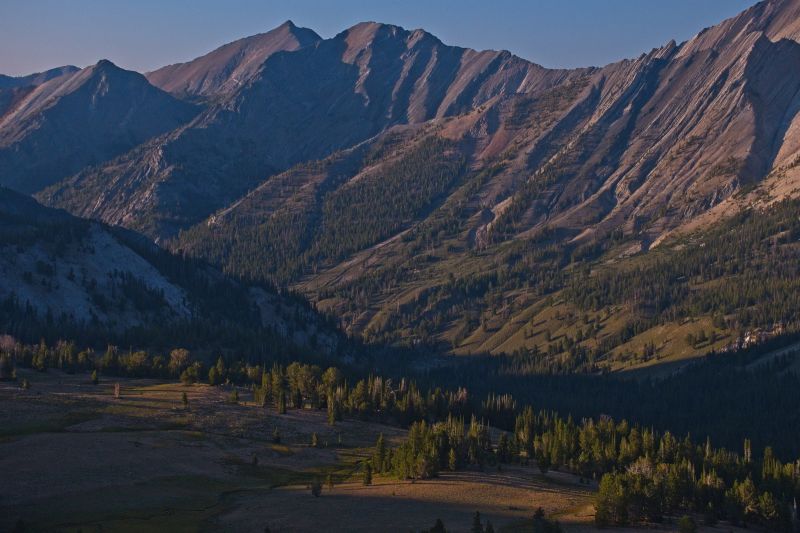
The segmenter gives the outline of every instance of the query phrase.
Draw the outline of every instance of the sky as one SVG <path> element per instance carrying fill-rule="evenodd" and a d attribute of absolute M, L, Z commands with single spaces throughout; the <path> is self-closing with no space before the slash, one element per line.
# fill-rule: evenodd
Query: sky
<path fill-rule="evenodd" d="M 358 22 L 371 20 L 399 25 L 409 29 L 424 28 L 447 44 L 479 49 L 504 49 L 547 67 L 601 66 L 620 59 L 638 56 L 673 39 L 681 43 L 702 29 L 715 24 L 755 4 L 753 0 L 298 0 L 0 0 L 0 74 L 22 75 L 68 64 L 84 67 L 106 58 L 124 68 L 145 72 L 167 64 L 189 60 L 237 38 L 267 31 L 289 19 L 299 26 L 309 27 L 327 39 Z"/>

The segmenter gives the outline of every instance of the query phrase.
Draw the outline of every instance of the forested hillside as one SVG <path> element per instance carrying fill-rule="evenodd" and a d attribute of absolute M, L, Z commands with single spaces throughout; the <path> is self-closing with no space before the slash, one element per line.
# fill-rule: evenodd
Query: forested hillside
<path fill-rule="evenodd" d="M 199 347 L 209 353 L 219 350 L 242 354 L 251 350 L 261 352 L 330 355 L 345 347 L 335 325 L 313 311 L 302 298 L 277 292 L 270 285 L 248 285 L 224 276 L 202 262 L 171 255 L 140 236 L 119 228 L 112 229 L 97 223 L 74 218 L 66 213 L 42 207 L 33 200 L 0 188 L 0 247 L 2 251 L 0 289 L 0 327 L 4 333 L 26 341 L 68 339 L 97 347 L 109 342 L 148 347 L 174 346 Z"/>

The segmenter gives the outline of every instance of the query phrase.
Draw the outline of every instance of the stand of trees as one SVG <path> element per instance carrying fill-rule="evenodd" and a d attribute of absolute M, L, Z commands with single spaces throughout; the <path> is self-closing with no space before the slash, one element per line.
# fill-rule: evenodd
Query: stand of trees
<path fill-rule="evenodd" d="M 596 504 L 596 522 L 599 526 L 626 525 L 642 522 L 661 522 L 666 517 L 686 512 L 702 514 L 707 525 L 724 518 L 734 524 L 758 524 L 770 531 L 793 531 L 798 524 L 793 516 L 795 501 L 800 495 L 800 459 L 785 463 L 778 460 L 768 446 L 759 458 L 754 455 L 750 441 L 745 439 L 742 454 L 712 446 L 710 439 L 700 444 L 687 436 L 681 439 L 667 431 L 662 433 L 606 417 L 576 421 L 543 411 L 537 413 L 527 406 L 516 417 L 513 431 L 501 436 L 496 446 L 492 446 L 487 426 L 473 418 L 468 425 L 452 416 L 438 423 L 416 422 L 411 425 L 407 440 L 388 455 L 392 473 L 401 478 L 424 478 L 436 476 L 441 470 L 452 470 L 471 465 L 482 467 L 484 463 L 527 463 L 533 460 L 541 471 L 566 469 L 588 479 L 601 479 Z"/>
<path fill-rule="evenodd" d="M 281 413 L 289 409 L 327 409 L 332 425 L 346 416 L 397 424 L 410 429 L 406 442 L 391 451 L 380 438 L 370 465 L 370 473 L 391 472 L 400 478 L 423 478 L 435 476 L 441 471 L 500 463 L 535 463 L 540 470 L 565 469 L 588 479 L 600 479 L 597 520 L 599 525 L 625 524 L 659 520 L 679 512 L 702 513 L 710 524 L 721 518 L 736 523 L 756 523 L 775 531 L 789 530 L 792 503 L 800 496 L 800 460 L 782 462 L 769 446 L 757 455 L 749 438 L 740 453 L 712 446 L 712 440 L 699 441 L 608 417 L 575 419 L 547 410 L 536 411 L 529 405 L 521 405 L 509 394 L 489 394 L 480 402 L 463 388 L 450 389 L 434 388 L 423 391 L 414 381 L 374 376 L 350 381 L 341 369 L 294 362 L 287 365 L 251 365 L 238 360 L 228 362 L 222 357 L 208 367 L 184 349 L 173 349 L 167 357 L 140 351 L 119 351 L 111 345 L 101 357 L 89 350 L 78 351 L 73 343 L 22 345 L 4 337 L 0 343 L 0 365 L 7 380 L 15 375 L 13 366 L 28 366 L 41 371 L 56 367 L 68 372 L 85 371 L 108 375 L 172 377 L 188 383 L 197 381 L 228 382 L 251 387 L 256 401 Z M 491 441 L 489 425 L 504 430 L 496 444 Z"/>

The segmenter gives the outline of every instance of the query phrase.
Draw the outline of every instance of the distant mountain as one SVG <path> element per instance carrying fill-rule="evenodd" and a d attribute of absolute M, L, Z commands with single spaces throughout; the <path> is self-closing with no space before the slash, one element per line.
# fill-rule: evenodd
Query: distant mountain
<path fill-rule="evenodd" d="M 17 77 L 11 77 L 0 74 L 0 89 L 6 89 L 31 86 L 37 86 L 52 79 L 76 72 L 81 69 L 77 67 L 69 65 L 55 68 L 43 72 Z"/>
<path fill-rule="evenodd" d="M 596 68 L 551 71 L 507 53 L 450 47 L 426 32 L 370 22 L 358 24 L 336 36 L 301 45 L 290 25 L 212 53 L 183 68 L 215 83 L 181 81 L 172 91 L 204 103 L 203 111 L 191 121 L 150 139 L 109 161 L 83 169 L 37 194 L 42 201 L 77 214 L 140 231 L 167 247 L 207 259 L 232 274 L 290 285 L 340 317 L 349 330 L 371 340 L 431 345 L 458 353 L 543 351 L 548 364 L 574 369 L 612 360 L 616 369 L 661 351 L 665 357 L 686 357 L 710 348 L 687 340 L 716 327 L 713 346 L 718 349 L 749 328 L 779 331 L 797 316 L 758 286 L 752 290 L 775 308 L 754 315 L 752 299 L 698 304 L 688 296 L 704 294 L 708 285 L 685 287 L 677 280 L 706 279 L 694 270 L 699 259 L 686 250 L 713 237 L 717 251 L 725 247 L 719 233 L 731 217 L 771 210 L 776 203 L 800 197 L 800 0 L 766 0 L 681 44 L 670 42 L 639 57 Z M 634 271 L 683 249 L 675 264 L 696 277 L 679 273 L 663 285 L 642 286 L 636 278 L 627 285 L 639 288 L 632 303 L 596 294 L 601 309 L 576 296 L 577 286 L 595 294 L 583 278 L 618 269 Z M 768 232 L 750 217 L 737 242 L 753 244 L 754 233 L 783 244 L 775 230 L 791 218 L 791 202 Z M 262 62 L 245 60 L 248 42 L 271 42 Z M 245 84 L 221 74 L 243 66 Z M 741 265 L 739 256 L 718 261 L 720 265 Z M 648 342 L 667 336 L 669 344 L 658 348 Z M 278 41 L 298 44 L 276 53 Z M 759 266 L 765 259 L 739 250 Z M 730 273 L 707 282 L 726 284 Z M 792 302 L 792 288 L 780 292 Z"/>
<path fill-rule="evenodd" d="M 51 69 L 44 72 L 18 77 L 12 77 L 0 75 L 0 120 L 11 109 L 12 109 L 38 86 L 52 79 L 64 76 L 68 76 L 79 70 L 78 67 L 68 66 Z"/>
<path fill-rule="evenodd" d="M 253 79 L 207 109 L 190 124 L 154 140 L 101 167 L 86 170 L 41 194 L 42 201 L 67 208 L 74 213 L 138 229 L 157 239 L 173 235 L 234 201 L 269 177 L 303 161 L 313 160 L 364 141 L 396 124 L 413 124 L 459 114 L 507 94 L 542 91 L 583 73 L 548 70 L 504 52 L 479 52 L 445 45 L 429 34 L 376 23 L 364 23 L 312 46 L 270 56 Z"/>
<path fill-rule="evenodd" d="M 188 62 L 170 65 L 145 74 L 149 81 L 154 85 L 166 91 L 182 97 L 209 97 L 227 94 L 248 83 L 257 73 L 266 59 L 278 51 L 292 51 L 317 43 L 321 38 L 312 30 L 295 26 L 290 20 L 280 26 L 268 32 L 241 39 L 225 45 L 205 55 Z"/>
<path fill-rule="evenodd" d="M 52 79 L 15 95 L 0 119 L 0 184 L 30 194 L 88 166 L 101 163 L 136 146 L 155 135 L 171 130 L 192 118 L 198 111 L 194 106 L 178 100 L 149 84 L 141 74 L 121 69 L 107 60 L 85 69 Z"/>
<path fill-rule="evenodd" d="M 81 338 L 95 344 L 138 335 L 136 344 L 187 343 L 203 339 L 214 345 L 240 350 L 249 342 L 273 344 L 271 349 L 295 347 L 306 349 L 314 348 L 319 354 L 332 353 L 338 344 L 339 333 L 299 299 L 282 296 L 264 286 L 248 286 L 228 278 L 201 262 L 185 260 L 171 255 L 134 233 L 75 218 L 65 212 L 43 207 L 30 198 L 0 187 L 0 330 L 33 341 L 49 332 L 60 338 Z"/>
<path fill-rule="evenodd" d="M 561 303 L 556 321 L 546 300 L 559 298 L 577 264 L 616 261 L 621 269 L 635 268 L 636 260 L 620 259 L 665 243 L 669 251 L 678 237 L 702 229 L 715 229 L 733 214 L 798 196 L 800 138 L 795 125 L 800 107 L 800 45 L 796 40 L 800 1 L 764 2 L 682 44 L 669 43 L 635 59 L 574 73 L 547 90 L 507 93 L 461 112 L 410 126 L 397 125 L 353 149 L 338 153 L 313 166 L 303 163 L 267 180 L 244 197 L 182 234 L 175 247 L 207 258 L 233 272 L 290 283 L 339 315 L 351 330 L 374 340 L 427 341 L 456 351 L 509 353 L 521 349 L 551 349 L 542 339 L 545 322 L 553 335 L 586 309 Z M 614 307 L 616 325 L 603 333 L 607 340 L 582 343 L 583 350 L 644 353 L 650 326 L 664 327 L 639 313 L 660 307 L 659 299 L 637 309 Z M 716 318 L 719 346 L 726 328 L 771 327 L 793 319 L 793 314 L 768 312 L 760 322 L 745 318 L 728 323 Z M 679 338 L 662 350 L 665 357 L 705 350 L 687 345 L 682 337 L 710 327 L 710 316 L 692 326 L 674 326 Z M 444 161 L 465 161 L 453 175 L 438 174 L 440 181 L 401 169 L 443 168 Z M 750 230 L 743 229 L 738 242 L 750 243 Z M 668 298 L 678 308 L 683 299 L 674 294 Z M 691 272 L 689 259 L 675 260 Z M 754 249 L 753 265 L 763 260 Z M 765 307 L 775 299 L 763 295 Z M 568 344 L 552 347 L 560 354 Z M 574 324 L 567 334 L 574 343 Z"/>

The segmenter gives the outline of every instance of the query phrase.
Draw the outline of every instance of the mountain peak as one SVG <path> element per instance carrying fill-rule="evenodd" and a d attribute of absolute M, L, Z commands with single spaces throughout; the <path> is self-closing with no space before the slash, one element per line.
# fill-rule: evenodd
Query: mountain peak
<path fill-rule="evenodd" d="M 279 26 L 267 32 L 240 39 L 224 45 L 206 54 L 188 62 L 169 65 L 145 75 L 153 85 L 174 94 L 196 97 L 205 97 L 228 93 L 243 85 L 256 73 L 267 58 L 277 52 L 298 50 L 321 40 L 320 36 L 310 29 L 296 26 L 293 21 L 288 20 Z"/>
<path fill-rule="evenodd" d="M 119 72 L 124 70 L 111 61 L 107 59 L 101 59 L 94 65 L 90 67 L 93 71 L 98 72 Z"/>

